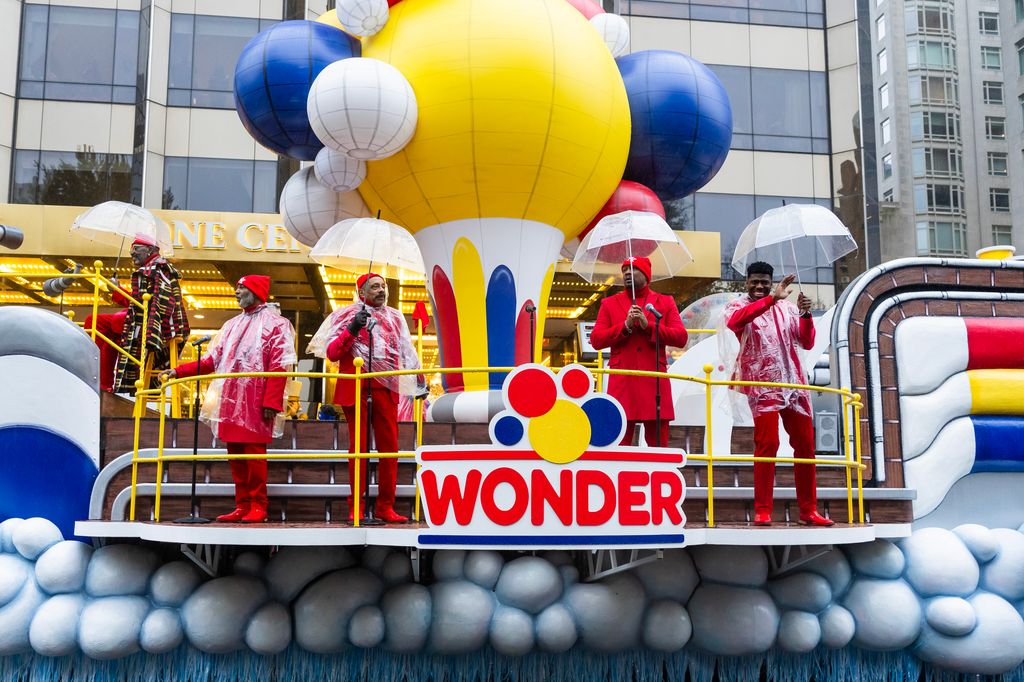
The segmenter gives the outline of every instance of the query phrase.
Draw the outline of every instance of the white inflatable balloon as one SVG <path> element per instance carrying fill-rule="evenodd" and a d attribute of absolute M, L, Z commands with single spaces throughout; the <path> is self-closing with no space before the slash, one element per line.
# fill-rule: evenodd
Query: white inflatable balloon
<path fill-rule="evenodd" d="M 349 33 L 362 37 L 372 36 L 381 30 L 389 18 L 389 8 L 387 0 L 338 0 L 336 7 L 336 13 L 339 21 Z"/>
<path fill-rule="evenodd" d="M 417 102 L 411 86 L 405 77 L 390 64 L 370 58 L 351 58 L 337 61 L 327 66 L 312 83 L 307 102 L 307 113 L 314 132 L 325 145 L 353 159 L 370 160 L 386 158 L 400 151 L 414 135 L 417 119 Z"/>
<path fill-rule="evenodd" d="M 597 14 L 589 20 L 601 36 L 613 56 L 617 58 L 629 52 L 630 32 L 628 24 L 620 15 L 609 13 Z"/>
<path fill-rule="evenodd" d="M 318 181 L 335 192 L 346 192 L 354 190 L 362 183 L 366 176 L 367 169 L 364 161 L 350 158 L 326 146 L 318 152 L 314 165 L 314 172 Z"/>
<path fill-rule="evenodd" d="M 313 167 L 309 166 L 301 169 L 293 175 L 285 185 L 282 191 L 279 205 L 284 224 L 289 233 L 304 245 L 312 247 L 327 230 L 337 222 L 348 218 L 369 216 L 367 207 L 358 192 L 337 193 L 320 183 L 315 177 Z"/>

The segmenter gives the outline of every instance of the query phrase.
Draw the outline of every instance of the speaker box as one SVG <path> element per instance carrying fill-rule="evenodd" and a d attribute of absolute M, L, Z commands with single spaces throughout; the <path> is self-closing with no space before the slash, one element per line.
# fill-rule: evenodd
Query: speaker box
<path fill-rule="evenodd" d="M 815 450 L 821 452 L 838 453 L 840 433 L 839 424 L 839 414 L 835 412 L 825 411 L 819 411 L 814 416 L 815 438 Z"/>

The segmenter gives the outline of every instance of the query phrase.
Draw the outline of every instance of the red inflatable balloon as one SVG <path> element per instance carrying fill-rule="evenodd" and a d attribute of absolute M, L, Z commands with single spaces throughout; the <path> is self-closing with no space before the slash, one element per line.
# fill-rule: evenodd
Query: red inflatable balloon
<path fill-rule="evenodd" d="M 666 214 L 661 202 L 652 190 L 637 182 L 622 180 L 605 204 L 595 216 L 588 226 L 577 236 L 581 241 L 592 228 L 604 217 L 629 210 L 651 212 L 665 218 Z"/>
<path fill-rule="evenodd" d="M 598 2 L 591 0 L 565 0 L 576 9 L 588 20 L 597 15 L 605 13 L 605 11 Z"/>

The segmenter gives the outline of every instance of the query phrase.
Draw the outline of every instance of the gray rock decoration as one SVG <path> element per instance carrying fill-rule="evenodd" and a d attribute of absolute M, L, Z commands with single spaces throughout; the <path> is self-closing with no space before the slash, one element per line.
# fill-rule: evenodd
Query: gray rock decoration
<path fill-rule="evenodd" d="M 552 551 L 535 556 L 491 551 L 437 551 L 426 555 L 421 567 L 426 582 L 414 582 L 410 557 L 398 548 L 370 547 L 361 550 L 327 547 L 284 548 L 272 555 L 248 550 L 236 556 L 226 575 L 211 579 L 185 560 L 163 561 L 154 549 L 139 545 L 109 545 L 95 550 L 80 542 L 63 540 L 53 523 L 40 519 L 11 519 L 0 523 L 0 658 L 34 652 L 43 656 L 133 660 L 185 650 L 217 655 L 238 651 L 273 657 L 296 645 L 315 655 L 348 652 L 457 655 L 489 650 L 503 656 L 619 654 L 635 650 L 669 654 L 686 650 L 698 661 L 711 655 L 740 668 L 755 657 L 809 657 L 848 647 L 906 656 L 957 672 L 994 675 L 1024 668 L 1024 535 L 1015 530 L 966 525 L 950 530 L 924 529 L 899 542 L 878 541 L 833 549 L 782 574 L 770 576 L 767 555 L 760 547 L 703 547 L 667 550 L 661 559 L 590 582 L 583 580 L 570 552 Z"/>

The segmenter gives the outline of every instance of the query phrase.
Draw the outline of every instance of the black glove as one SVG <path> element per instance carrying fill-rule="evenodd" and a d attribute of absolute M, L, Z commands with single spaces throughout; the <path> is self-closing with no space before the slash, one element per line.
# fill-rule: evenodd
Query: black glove
<path fill-rule="evenodd" d="M 370 317 L 370 313 L 365 309 L 358 311 L 348 325 L 347 330 L 351 335 L 355 336 L 367 323 Z"/>

